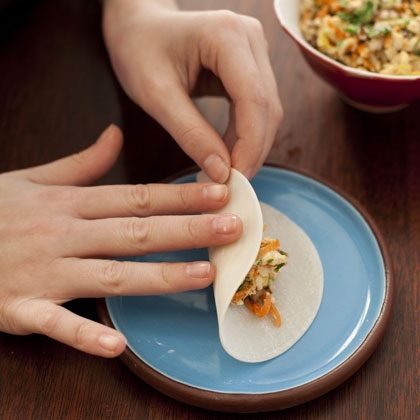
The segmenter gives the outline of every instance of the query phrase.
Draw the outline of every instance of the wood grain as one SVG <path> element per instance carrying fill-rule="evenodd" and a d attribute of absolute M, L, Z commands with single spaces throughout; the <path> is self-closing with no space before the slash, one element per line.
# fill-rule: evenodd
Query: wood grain
<path fill-rule="evenodd" d="M 361 113 L 343 104 L 334 91 L 311 72 L 293 44 L 281 31 L 275 19 L 271 0 L 181 0 L 180 4 L 187 9 L 225 8 L 257 17 L 262 21 L 271 50 L 271 57 L 285 111 L 285 118 L 269 157 L 270 162 L 291 164 L 313 172 L 343 189 L 362 203 L 377 223 L 388 245 L 394 267 L 395 281 L 395 301 L 393 318 L 383 341 L 372 357 L 356 374 L 337 389 L 312 402 L 281 412 L 244 417 L 263 419 L 414 419 L 417 405 L 416 376 L 418 346 L 416 342 L 416 301 L 420 254 L 420 103 L 394 114 L 378 116 Z M 0 12 L 0 172 L 40 164 L 88 146 L 111 121 L 122 126 L 126 137 L 125 151 L 116 167 L 102 182 L 108 183 L 157 181 L 191 163 L 162 129 L 124 96 L 112 73 L 101 36 L 99 2 L 84 0 L 40 0 L 32 2 L 17 2 L 15 8 Z M 18 337 L 0 333 L 0 419 L 85 419 L 97 418 L 196 419 L 231 418 L 232 416 L 196 409 L 167 398 L 140 381 L 118 360 L 104 360 L 83 354 L 40 336 Z M 226 124 L 226 105 L 219 100 L 199 100 L 199 107 L 221 132 Z M 77 313 L 96 319 L 94 301 L 74 301 L 68 306 Z M 159 152 L 163 146 L 168 153 Z"/>

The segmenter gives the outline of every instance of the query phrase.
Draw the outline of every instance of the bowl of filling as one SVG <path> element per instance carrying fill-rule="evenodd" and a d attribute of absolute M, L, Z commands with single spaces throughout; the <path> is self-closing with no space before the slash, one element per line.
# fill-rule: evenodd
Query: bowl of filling
<path fill-rule="evenodd" d="M 398 110 L 420 99 L 420 0 L 274 0 L 276 14 L 284 30 L 298 45 L 305 59 L 316 73 L 337 89 L 344 100 L 357 108 L 371 112 L 390 112 Z"/>

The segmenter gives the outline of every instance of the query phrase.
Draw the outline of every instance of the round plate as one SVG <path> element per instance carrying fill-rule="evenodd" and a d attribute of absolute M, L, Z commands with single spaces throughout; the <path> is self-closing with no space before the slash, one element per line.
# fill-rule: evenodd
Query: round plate
<path fill-rule="evenodd" d="M 390 315 L 392 291 L 392 283 L 389 268 L 389 259 L 379 232 L 366 212 L 356 203 L 332 187 L 308 175 L 284 168 L 263 167 L 252 182 L 259 199 L 278 209 L 301 227 L 311 239 L 318 250 L 324 270 L 324 293 L 319 311 L 313 323 L 301 339 L 285 353 L 269 361 L 255 364 L 242 363 L 227 355 L 220 344 L 212 289 L 160 296 L 106 298 L 98 303 L 101 321 L 120 330 L 127 338 L 128 346 L 122 356 L 123 361 L 141 378 L 162 392 L 183 402 L 215 410 L 244 412 L 265 411 L 289 407 L 319 396 L 341 383 L 357 370 L 371 354 L 381 339 Z M 204 249 L 151 255 L 133 260 L 140 261 L 181 261 L 207 258 Z M 173 181 L 181 183 L 194 181 L 195 175 L 191 173 Z"/>

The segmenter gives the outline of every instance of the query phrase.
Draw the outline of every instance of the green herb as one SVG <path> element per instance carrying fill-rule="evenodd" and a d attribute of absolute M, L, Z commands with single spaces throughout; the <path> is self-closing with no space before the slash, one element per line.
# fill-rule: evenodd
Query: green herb
<path fill-rule="evenodd" d="M 363 24 L 369 23 L 372 19 L 374 15 L 374 6 L 373 1 L 369 0 L 362 7 L 358 9 L 351 12 L 342 12 L 338 14 L 341 19 L 349 23 L 354 25 Z"/>
<path fill-rule="evenodd" d="M 352 35 L 356 35 L 359 31 L 360 29 L 360 25 L 352 24 L 351 24 L 344 28 L 344 31 Z"/>
<path fill-rule="evenodd" d="M 285 266 L 285 263 L 281 263 L 277 265 L 274 270 L 276 273 L 284 266 Z"/>
<path fill-rule="evenodd" d="M 273 259 L 269 259 L 267 262 L 267 264 L 271 264 L 273 261 Z"/>
<path fill-rule="evenodd" d="M 408 19 L 402 19 L 404 20 L 400 23 L 403 29 L 406 29 L 410 22 L 410 20 Z"/>
<path fill-rule="evenodd" d="M 378 37 L 385 36 L 391 33 L 391 29 L 388 27 L 381 27 L 367 26 L 363 29 L 365 29 L 366 34 L 369 38 L 373 38 Z"/>
<path fill-rule="evenodd" d="M 238 292 L 244 289 L 246 282 L 246 281 L 245 279 L 239 287 L 238 286 L 237 292 Z"/>
<path fill-rule="evenodd" d="M 288 255 L 285 251 L 281 250 L 277 251 L 282 255 L 284 256 L 288 256 Z"/>

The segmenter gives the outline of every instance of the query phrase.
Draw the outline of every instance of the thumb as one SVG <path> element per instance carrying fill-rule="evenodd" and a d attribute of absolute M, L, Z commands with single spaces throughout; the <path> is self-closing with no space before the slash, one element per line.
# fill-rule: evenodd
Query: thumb
<path fill-rule="evenodd" d="M 171 86 L 170 96 L 166 91 L 165 94 L 153 94 L 154 97 L 149 99 L 146 110 L 168 131 L 185 153 L 191 157 L 207 174 L 213 181 L 223 183 L 228 179 L 230 172 L 230 155 L 222 139 L 212 126 L 208 123 L 195 106 L 191 99 L 181 86 L 174 88 Z"/>
<path fill-rule="evenodd" d="M 88 148 L 80 152 L 44 165 L 31 168 L 24 171 L 25 175 L 34 182 L 42 184 L 69 185 L 89 185 L 105 174 L 114 164 L 118 156 L 122 146 L 123 138 L 121 130 L 116 125 L 110 125 L 100 136 L 96 142 Z"/>

